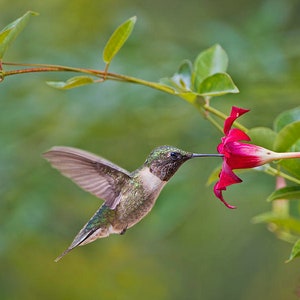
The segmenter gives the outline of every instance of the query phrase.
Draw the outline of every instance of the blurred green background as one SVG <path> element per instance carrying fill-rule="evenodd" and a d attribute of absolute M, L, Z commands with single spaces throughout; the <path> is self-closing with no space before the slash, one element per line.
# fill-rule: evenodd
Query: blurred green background
<path fill-rule="evenodd" d="M 165 188 L 152 212 L 140 223 L 122 236 L 116 235 L 76 249 L 57 264 L 52 260 L 67 247 L 81 227 L 102 203 L 53 170 L 40 154 L 56 144 L 83 148 L 103 156 L 130 170 L 139 166 L 154 146 L 169 144 L 191 151 L 214 152 L 221 135 L 189 105 L 180 99 L 140 86 L 111 82 L 100 85 L 92 85 L 64 92 L 50 88 L 45 84 L 45 80 L 63 80 L 69 78 L 70 74 L 47 73 L 7 77 L 0 86 L 0 298 L 5 299 L 226 299 L 296 299 L 300 284 L 300 261 L 284 264 L 292 246 L 276 239 L 263 225 L 251 225 L 252 217 L 271 208 L 264 200 L 274 187 L 274 179 L 262 174 L 246 173 L 242 175 L 244 183 L 230 188 L 224 195 L 229 202 L 238 206 L 238 210 L 228 210 L 214 197 L 212 188 L 205 185 L 208 176 L 221 161 L 209 158 L 186 163 Z M 111 65 L 111 71 L 130 75 L 154 81 L 173 74 L 183 59 L 194 60 L 198 53 L 216 43 L 220 43 L 230 56 L 229 72 L 242 93 L 214 99 L 213 105 L 228 114 L 232 105 L 250 108 L 251 112 L 241 120 L 248 126 L 272 126 L 273 119 L 282 111 L 299 105 L 300 55 L 300 2 L 293 0 L 259 1 L 255 0 L 228 1 L 192 0 L 182 1 L 92 0 L 11 1 L 0 0 L 1 15 L 0 24 L 2 28 L 29 10 L 39 11 L 40 17 L 34 17 L 6 54 L 4 61 L 60 64 L 103 69 L 102 50 L 110 34 L 123 21 L 134 15 L 139 17 L 133 34 Z"/>

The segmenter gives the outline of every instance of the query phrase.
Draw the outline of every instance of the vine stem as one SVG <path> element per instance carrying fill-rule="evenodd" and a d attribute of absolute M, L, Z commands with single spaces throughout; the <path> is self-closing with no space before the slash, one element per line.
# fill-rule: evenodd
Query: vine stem
<path fill-rule="evenodd" d="M 106 69 L 103 71 L 92 69 L 71 67 L 58 65 L 46 64 L 28 64 L 20 63 L 2 62 L 3 65 L 15 66 L 19 66 L 30 67 L 30 68 L 19 69 L 15 70 L 5 71 L 2 70 L 2 75 L 3 77 L 22 74 L 40 72 L 73 72 L 86 74 L 102 78 L 104 80 L 110 79 L 112 80 L 116 80 L 138 84 L 142 85 L 162 91 L 173 95 L 177 94 L 174 89 L 165 85 L 158 83 L 148 81 L 134 77 L 125 75 L 109 72 L 108 73 Z"/>
<path fill-rule="evenodd" d="M 275 176 L 279 176 L 288 180 L 295 183 L 300 185 L 300 180 L 283 172 L 268 165 L 265 165 L 264 170 L 264 172 L 270 175 Z"/>
<path fill-rule="evenodd" d="M 86 74 L 98 77 L 104 81 L 108 79 L 121 81 L 133 83 L 146 86 L 151 88 L 165 92 L 172 95 L 178 95 L 178 93 L 172 88 L 166 85 L 154 82 L 147 81 L 145 80 L 130 76 L 108 72 L 108 66 L 106 66 L 104 71 L 97 70 L 93 69 L 72 67 L 58 65 L 46 64 L 15 63 L 9 62 L 2 62 L 2 65 L 13 66 L 17 66 L 30 67 L 28 68 L 6 71 L 2 70 L 2 79 L 7 76 L 17 75 L 29 73 L 42 72 L 73 72 Z M 209 114 L 205 114 L 203 110 L 210 113 L 223 120 L 227 119 L 227 115 L 209 105 L 209 101 L 205 101 L 204 105 L 199 103 L 198 98 L 192 103 L 201 114 L 219 130 L 222 132 L 222 128 Z M 240 129 L 246 132 L 249 130 L 238 122 L 235 122 L 235 126 Z"/>
<path fill-rule="evenodd" d="M 218 131 L 223 132 L 223 128 L 222 127 L 215 119 L 210 116 L 212 115 L 207 114 L 207 112 L 204 108 L 204 107 L 200 102 L 199 96 L 193 103 L 192 103 L 197 110 L 202 114 L 204 118 L 208 120 Z"/>

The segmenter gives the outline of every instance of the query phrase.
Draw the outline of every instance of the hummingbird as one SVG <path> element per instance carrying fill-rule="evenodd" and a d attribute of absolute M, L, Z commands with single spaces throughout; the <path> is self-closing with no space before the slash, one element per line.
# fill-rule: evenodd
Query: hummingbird
<path fill-rule="evenodd" d="M 221 154 L 200 154 L 184 151 L 172 146 L 161 146 L 154 149 L 149 155 L 142 166 L 132 172 L 130 172 L 103 158 L 89 152 L 76 148 L 61 146 L 55 146 L 43 154 L 43 157 L 50 162 L 53 167 L 57 169 L 65 176 L 69 178 L 84 190 L 105 201 L 96 212 L 78 233 L 69 247 L 59 256 L 55 260 L 56 262 L 76 247 L 84 245 L 94 241 L 99 238 L 103 238 L 113 234 L 124 234 L 127 229 L 135 225 L 149 213 L 153 207 L 162 189 L 183 163 L 195 157 L 222 156 Z"/>

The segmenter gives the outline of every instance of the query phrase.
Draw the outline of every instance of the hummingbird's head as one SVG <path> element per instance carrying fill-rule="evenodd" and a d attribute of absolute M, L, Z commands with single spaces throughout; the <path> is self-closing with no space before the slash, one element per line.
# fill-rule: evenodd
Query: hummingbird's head
<path fill-rule="evenodd" d="M 172 146 L 162 146 L 153 150 L 150 154 L 145 162 L 145 166 L 149 167 L 150 172 L 158 177 L 163 181 L 168 181 L 175 173 L 182 164 L 186 161 L 194 157 L 194 153 L 187 152 Z"/>

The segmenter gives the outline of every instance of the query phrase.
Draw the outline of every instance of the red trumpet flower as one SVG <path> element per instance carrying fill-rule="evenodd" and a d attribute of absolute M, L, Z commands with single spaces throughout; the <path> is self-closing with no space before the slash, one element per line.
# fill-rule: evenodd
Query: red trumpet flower
<path fill-rule="evenodd" d="M 250 141 L 250 137 L 246 133 L 239 129 L 235 128 L 231 128 L 234 121 L 239 117 L 249 111 L 249 110 L 244 109 L 233 106 L 229 117 L 225 120 L 224 127 L 224 132 L 225 136 L 221 138 L 221 142 L 217 148 L 218 152 L 223 155 L 223 163 L 221 171 L 219 175 L 219 180 L 214 187 L 214 194 L 229 208 L 236 208 L 228 203 L 224 200 L 222 193 L 229 186 L 233 184 L 243 182 L 233 171 L 235 169 L 240 169 L 253 168 L 265 164 L 274 160 L 289 158 L 300 158 L 300 152 L 295 152 L 277 153 L 262 147 L 252 144 L 243 143 L 240 141 Z"/>

